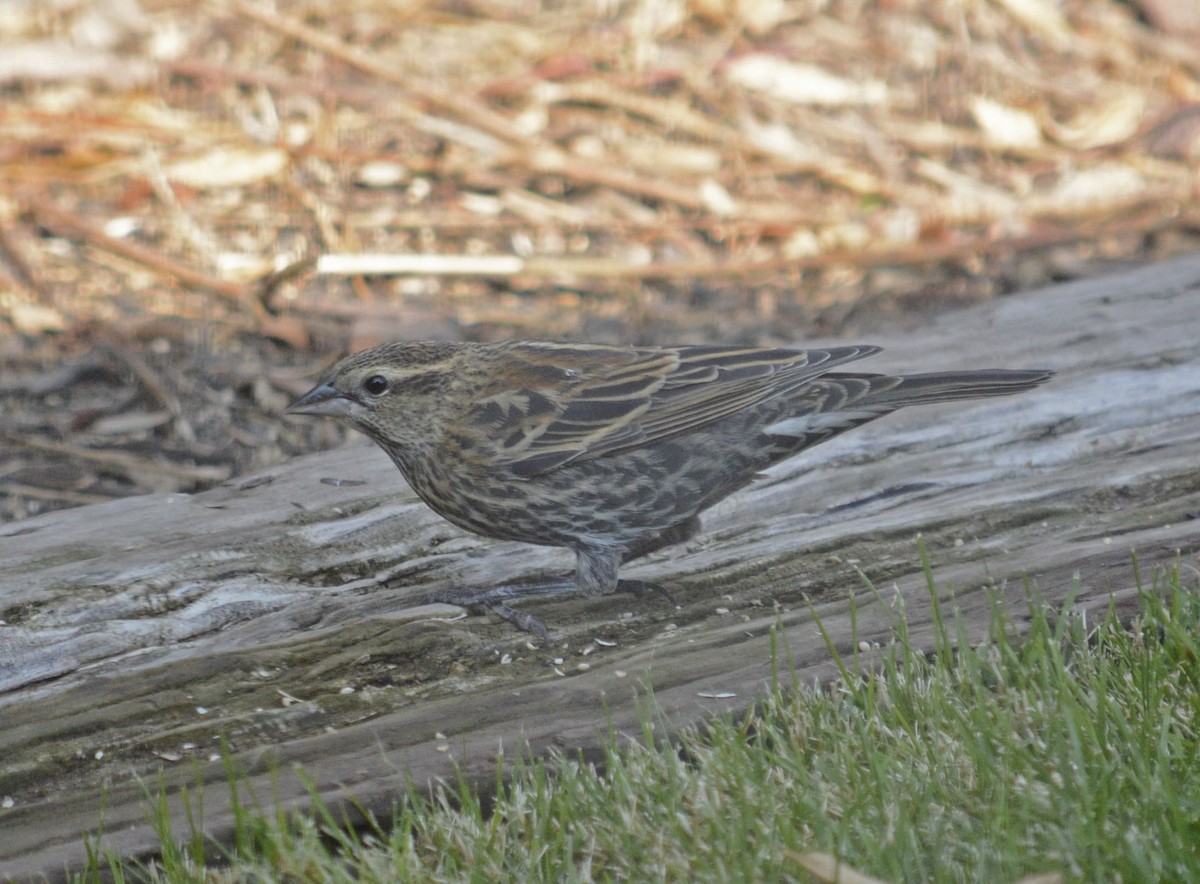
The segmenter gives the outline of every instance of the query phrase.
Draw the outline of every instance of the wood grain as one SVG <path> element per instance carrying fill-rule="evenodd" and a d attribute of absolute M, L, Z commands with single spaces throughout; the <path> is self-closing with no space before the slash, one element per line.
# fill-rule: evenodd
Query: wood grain
<path fill-rule="evenodd" d="M 0 796 L 13 799 L 0 813 L 0 878 L 59 877 L 84 859 L 83 834 L 104 825 L 102 844 L 136 855 L 154 848 L 142 786 L 163 779 L 186 834 L 177 790 L 204 782 L 204 825 L 217 836 L 230 830 L 229 796 L 222 762 L 210 760 L 224 739 L 258 798 L 289 808 L 306 804 L 299 767 L 335 805 L 350 796 L 386 816 L 407 778 L 424 785 L 460 771 L 487 787 L 501 752 L 596 751 L 610 730 L 638 734 L 637 710 L 648 690 L 674 728 L 693 725 L 716 711 L 745 709 L 772 679 L 771 629 L 778 628 L 801 680 L 828 679 L 837 673 L 812 617 L 816 611 L 840 652 L 869 660 L 890 640 L 895 609 L 902 604 L 917 644 L 932 644 L 930 604 L 915 537 L 925 535 L 939 587 L 979 636 L 994 598 L 1024 619 L 1027 580 L 1047 605 L 1094 612 L 1135 603 L 1133 552 L 1144 577 L 1176 563 L 1195 573 L 1200 545 L 1200 256 L 1104 278 L 1035 291 L 940 317 L 917 331 L 870 341 L 888 348 L 869 367 L 902 371 L 986 367 L 1050 367 L 1060 373 L 1049 385 L 1022 397 L 906 410 L 806 453 L 708 513 L 702 537 L 628 567 L 623 575 L 664 582 L 674 599 L 617 597 L 529 604 L 550 625 L 556 643 L 542 650 L 491 617 L 412 606 L 424 592 L 572 567 L 568 553 L 468 537 L 420 505 L 382 454 L 364 443 L 289 463 L 197 495 L 158 495 L 78 508 L 0 527 Z"/>

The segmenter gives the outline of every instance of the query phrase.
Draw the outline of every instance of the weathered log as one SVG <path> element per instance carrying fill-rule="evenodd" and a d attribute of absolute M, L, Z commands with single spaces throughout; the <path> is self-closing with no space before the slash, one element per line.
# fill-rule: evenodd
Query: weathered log
<path fill-rule="evenodd" d="M 888 643 L 898 600 L 918 646 L 932 645 L 931 606 L 914 539 L 924 534 L 939 583 L 978 637 L 996 598 L 1022 621 L 1028 579 L 1046 604 L 1093 611 L 1134 601 L 1133 551 L 1143 574 L 1178 562 L 1197 567 L 1200 498 L 1200 256 L 1116 276 L 1055 287 L 948 314 L 915 332 L 871 341 L 888 347 L 869 368 L 904 371 L 994 366 L 1056 368 L 1050 385 L 1020 397 L 906 410 L 805 453 L 709 513 L 702 537 L 627 567 L 623 575 L 666 583 L 674 599 L 620 597 L 525 603 L 548 623 L 557 641 L 543 650 L 490 616 L 412 607 L 422 593 L 572 566 L 563 551 L 485 541 L 460 533 L 420 505 L 382 454 L 365 443 L 307 457 L 198 495 L 160 495 L 61 511 L 0 528 L 0 799 L 0 877 L 57 876 L 83 859 L 83 833 L 105 828 L 101 844 L 134 854 L 154 848 L 142 784 L 206 785 L 203 823 L 218 836 L 232 824 L 218 741 L 224 739 L 255 792 L 284 806 L 302 806 L 308 795 L 290 766 L 300 765 L 330 802 L 352 796 L 385 814 L 407 779 L 426 784 L 460 769 L 482 783 L 492 782 L 500 751 L 595 750 L 610 730 L 637 732 L 637 699 L 647 687 L 676 728 L 749 704 L 772 679 L 771 630 L 778 625 L 801 680 L 829 678 L 836 670 L 814 623 L 814 611 L 843 654 Z M 857 606 L 857 633 L 851 632 L 850 595 Z"/>

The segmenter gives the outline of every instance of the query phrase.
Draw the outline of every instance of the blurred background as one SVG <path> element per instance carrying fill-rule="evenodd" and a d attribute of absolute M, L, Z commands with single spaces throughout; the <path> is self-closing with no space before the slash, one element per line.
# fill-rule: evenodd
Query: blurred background
<path fill-rule="evenodd" d="M 837 335 L 868 340 L 872 331 L 1048 282 L 1091 276 L 1200 248 L 1200 2 L 1196 0 L 880 0 L 592 0 L 588 2 L 254 2 L 247 0 L 0 0 L 0 521 L 131 494 L 199 490 L 300 453 L 337 444 L 343 431 L 332 422 L 283 419 L 281 410 L 339 355 L 388 339 L 546 338 L 635 343 L 735 342 L 790 343 Z"/>

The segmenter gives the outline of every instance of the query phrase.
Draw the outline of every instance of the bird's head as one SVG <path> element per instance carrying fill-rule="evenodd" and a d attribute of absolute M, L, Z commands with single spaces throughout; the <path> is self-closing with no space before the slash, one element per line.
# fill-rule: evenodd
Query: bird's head
<path fill-rule="evenodd" d="M 430 422 L 436 420 L 439 404 L 457 376 L 455 363 L 461 346 L 447 343 L 399 342 L 380 346 L 351 355 L 333 366 L 320 383 L 285 410 L 289 414 L 331 416 L 345 421 L 388 449 L 429 438 Z"/>

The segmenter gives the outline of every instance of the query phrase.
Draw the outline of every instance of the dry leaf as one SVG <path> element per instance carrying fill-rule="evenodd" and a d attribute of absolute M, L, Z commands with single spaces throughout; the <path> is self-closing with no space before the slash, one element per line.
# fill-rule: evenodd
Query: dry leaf
<path fill-rule="evenodd" d="M 790 16 L 795 14 L 784 0 L 736 0 L 736 12 L 748 32 L 755 35 L 767 34 Z"/>
<path fill-rule="evenodd" d="M 814 256 L 821 253 L 821 244 L 813 230 L 807 227 L 798 229 L 791 234 L 781 248 L 781 254 L 790 261 Z"/>
<path fill-rule="evenodd" d="M 76 45 L 65 41 L 49 40 L 6 46 L 0 57 L 0 83 L 27 81 L 41 82 L 92 79 L 103 81 L 118 89 L 129 89 L 152 82 L 156 72 L 155 67 L 144 58 L 133 58 L 92 47 Z"/>
<path fill-rule="evenodd" d="M 394 188 L 407 181 L 408 177 L 407 169 L 399 163 L 387 161 L 378 160 L 365 163 L 359 167 L 354 176 L 354 182 L 360 186 L 368 188 L 381 189 Z"/>
<path fill-rule="evenodd" d="M 201 190 L 217 188 L 246 186 L 272 178 L 283 172 L 287 164 L 287 155 L 283 150 L 275 148 L 256 149 L 249 147 L 233 148 L 215 148 L 197 156 L 176 161 L 166 165 L 164 171 L 169 179 Z"/>
<path fill-rule="evenodd" d="M 735 215 L 739 209 L 737 203 L 729 192 L 715 179 L 707 178 L 700 184 L 699 191 L 700 199 L 708 210 L 717 216 L 728 217 Z"/>
<path fill-rule="evenodd" d="M 52 331 L 61 331 L 65 326 L 65 320 L 60 312 L 52 308 L 37 304 L 17 302 L 10 307 L 10 320 L 17 331 L 26 334 L 34 335 Z"/>
<path fill-rule="evenodd" d="M 1077 149 L 1084 150 L 1107 146 L 1123 142 L 1133 136 L 1139 129 L 1146 106 L 1146 97 L 1141 91 L 1113 86 L 1106 94 L 1106 100 L 1099 106 L 1086 106 L 1068 122 L 1061 125 L 1047 123 L 1047 132 L 1058 142 Z"/>
<path fill-rule="evenodd" d="M 971 112 L 976 123 L 985 135 L 990 146 L 1001 149 L 1016 148 L 1027 150 L 1036 148 L 1042 144 L 1040 128 L 1036 119 L 1032 114 L 1000 103 L 982 96 L 976 96 L 971 103 Z"/>
<path fill-rule="evenodd" d="M 1147 187 L 1146 179 L 1133 168 L 1124 164 L 1110 163 L 1096 167 L 1069 171 L 1062 176 L 1055 187 L 1046 194 L 1029 198 L 1024 205 L 1033 214 L 1063 216 L 1076 216 L 1099 210 L 1110 210 L 1132 202 L 1144 194 Z"/>
<path fill-rule="evenodd" d="M 215 255 L 215 262 L 218 273 L 221 279 L 233 282 L 248 282 L 260 279 L 278 269 L 273 259 L 262 255 L 232 252 L 223 252 Z"/>
<path fill-rule="evenodd" d="M 847 251 L 851 252 L 865 249 L 869 246 L 873 238 L 871 230 L 864 224 L 860 222 L 841 222 L 826 226 L 818 231 L 818 238 L 822 252 Z"/>
<path fill-rule="evenodd" d="M 947 191 L 947 195 L 931 196 L 922 206 L 923 214 L 935 215 L 947 223 L 973 223 L 1018 217 L 1024 214 L 1023 203 L 1012 194 L 929 159 L 921 158 L 914 163 L 914 170 L 923 177 L 938 184 Z"/>
<path fill-rule="evenodd" d="M 780 123 L 761 124 L 753 119 L 746 119 L 742 124 L 747 137 L 760 150 L 796 163 L 823 163 L 829 158 L 816 144 L 802 139 L 795 130 Z"/>
<path fill-rule="evenodd" d="M 1000 0 L 1001 4 L 1023 25 L 1049 39 L 1058 46 L 1064 46 L 1071 41 L 1072 33 L 1067 21 L 1057 7 L 1046 0 Z"/>
<path fill-rule="evenodd" d="M 638 168 L 666 172 L 675 172 L 705 174 L 714 174 L 720 169 L 721 156 L 718 150 L 710 147 L 688 144 L 647 142 L 630 144 L 626 148 L 626 154 L 632 165 Z"/>
<path fill-rule="evenodd" d="M 887 85 L 879 80 L 854 81 L 837 76 L 814 65 L 793 63 L 768 54 L 750 54 L 734 60 L 726 67 L 725 76 L 731 83 L 764 93 L 791 103 L 831 106 L 848 105 L 880 105 L 888 99 Z"/>

